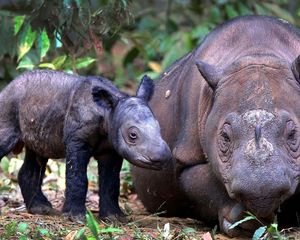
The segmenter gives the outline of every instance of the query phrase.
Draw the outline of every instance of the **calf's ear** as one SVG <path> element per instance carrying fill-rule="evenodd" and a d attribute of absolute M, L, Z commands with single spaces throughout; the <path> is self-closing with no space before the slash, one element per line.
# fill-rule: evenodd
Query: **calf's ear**
<path fill-rule="evenodd" d="M 151 98 L 153 94 L 154 90 L 154 84 L 152 79 L 146 75 L 144 75 L 138 88 L 136 95 L 139 98 L 141 98 L 147 101 L 147 102 L 150 101 Z"/>
<path fill-rule="evenodd" d="M 93 100 L 96 104 L 97 103 L 98 106 L 106 108 L 113 108 L 116 106 L 119 99 L 111 93 L 105 89 L 102 88 L 98 86 L 94 87 L 93 86 L 92 93 Z"/>

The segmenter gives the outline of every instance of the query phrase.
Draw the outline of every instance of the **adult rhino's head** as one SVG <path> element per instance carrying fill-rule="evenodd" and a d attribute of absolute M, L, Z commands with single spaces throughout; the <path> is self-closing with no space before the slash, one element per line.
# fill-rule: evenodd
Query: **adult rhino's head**
<path fill-rule="evenodd" d="M 171 158 L 171 152 L 168 146 L 161 136 L 159 124 L 148 105 L 148 102 L 153 94 L 154 86 L 152 79 L 146 76 L 143 76 L 135 97 L 131 97 L 123 95 L 120 97 L 98 87 L 93 87 L 93 98 L 95 102 L 109 110 L 110 115 L 108 124 L 108 134 L 111 142 L 117 152 L 131 163 L 137 166 L 152 169 L 161 169 Z"/>
<path fill-rule="evenodd" d="M 221 69 L 200 61 L 196 63 L 200 72 L 213 91 L 213 102 L 204 127 L 204 134 L 201 136 L 204 150 L 217 176 L 224 184 L 230 197 L 240 202 L 259 217 L 266 218 L 271 217 L 283 201 L 293 195 L 299 183 L 300 157 L 300 90 L 298 67 L 300 65 L 298 60 L 291 64 L 270 56 L 243 57 L 225 69 Z"/>

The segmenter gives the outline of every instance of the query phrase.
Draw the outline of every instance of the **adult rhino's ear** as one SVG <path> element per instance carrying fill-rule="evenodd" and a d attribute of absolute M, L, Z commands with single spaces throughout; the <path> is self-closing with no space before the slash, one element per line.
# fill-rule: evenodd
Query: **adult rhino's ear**
<path fill-rule="evenodd" d="M 136 97 L 141 98 L 148 102 L 151 98 L 153 94 L 154 90 L 154 84 L 152 79 L 146 75 L 144 75 L 138 88 L 136 95 Z"/>
<path fill-rule="evenodd" d="M 218 83 L 221 77 L 221 71 L 215 67 L 209 64 L 199 60 L 198 61 L 197 59 L 195 63 L 200 73 L 208 84 L 212 89 L 216 89 Z"/>
<path fill-rule="evenodd" d="M 92 94 L 93 100 L 98 106 L 106 108 L 113 108 L 116 106 L 119 99 L 111 93 L 105 89 L 102 88 L 98 86 L 94 86 L 92 90 Z"/>
<path fill-rule="evenodd" d="M 294 75 L 297 81 L 300 83 L 300 56 L 298 56 L 294 61 L 292 64 L 292 67 L 291 68 Z"/>

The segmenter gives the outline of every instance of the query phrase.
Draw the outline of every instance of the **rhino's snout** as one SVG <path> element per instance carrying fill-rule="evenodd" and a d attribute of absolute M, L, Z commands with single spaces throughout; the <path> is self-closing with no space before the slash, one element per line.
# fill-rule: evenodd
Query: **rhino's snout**
<path fill-rule="evenodd" d="M 170 149 L 167 144 L 163 141 L 162 142 L 151 147 L 147 146 L 143 146 L 140 150 L 136 151 L 138 153 L 133 155 L 136 155 L 134 156 L 126 158 L 133 164 L 137 166 L 149 169 L 155 170 L 159 170 L 167 166 L 168 163 L 170 163 L 172 156 Z"/>
<path fill-rule="evenodd" d="M 152 149 L 148 149 L 148 154 L 149 155 L 145 156 L 148 161 L 149 167 L 150 168 L 159 170 L 167 166 L 167 165 L 171 160 L 172 156 L 171 151 L 168 145 L 163 141 L 161 143 Z"/>
<path fill-rule="evenodd" d="M 292 189 L 291 182 L 283 170 L 277 172 L 277 174 L 269 174 L 265 173 L 264 176 L 256 176 L 249 174 L 245 174 L 245 178 L 247 176 L 248 180 L 244 181 L 239 179 L 234 180 L 231 185 L 230 197 L 237 200 L 241 202 L 252 212 L 257 216 L 263 218 L 269 217 L 271 215 L 277 210 L 280 204 L 292 194 Z"/>
<path fill-rule="evenodd" d="M 150 159 L 152 163 L 161 165 L 162 167 L 166 166 L 169 161 L 171 160 L 172 156 L 171 151 L 168 145 L 163 141 L 159 150 L 153 152 L 153 154 L 150 158 Z"/>

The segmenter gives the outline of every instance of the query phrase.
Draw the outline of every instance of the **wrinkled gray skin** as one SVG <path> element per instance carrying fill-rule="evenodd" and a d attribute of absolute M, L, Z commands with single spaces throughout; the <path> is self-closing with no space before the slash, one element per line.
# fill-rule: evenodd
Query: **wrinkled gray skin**
<path fill-rule="evenodd" d="M 297 57 L 300 53 L 300 32 L 286 22 L 274 18 L 259 16 L 248 16 L 238 18 L 221 25 L 209 34 L 198 48 L 177 61 L 164 72 L 155 84 L 154 97 L 149 104 L 160 123 L 163 137 L 169 145 L 173 154 L 173 162 L 161 172 L 147 171 L 134 167 L 132 168 L 133 178 L 138 195 L 148 210 L 152 212 L 166 210 L 167 214 L 199 218 L 211 222 L 218 220 L 221 230 L 232 236 L 257 229 L 256 223 L 241 224 L 240 228 L 229 229 L 230 225 L 242 218 L 245 210 L 251 211 L 264 222 L 268 223 L 274 220 L 274 215 L 278 214 L 279 223 L 283 226 L 297 224 L 297 214 L 299 214 L 300 136 L 300 88 L 299 77 L 300 61 Z"/>
<path fill-rule="evenodd" d="M 161 137 L 159 124 L 147 104 L 153 93 L 153 81 L 145 75 L 137 91 L 136 97 L 130 97 L 122 93 L 107 80 L 100 77 L 82 77 L 55 71 L 42 70 L 24 73 L 11 82 L 0 94 L 0 106 L 1 110 L 0 123 L 0 159 L 11 151 L 19 152 L 24 144 L 26 146 L 26 153 L 23 165 L 19 173 L 18 179 L 27 209 L 30 213 L 45 214 L 56 213 L 47 199 L 40 190 L 48 158 L 66 158 L 66 184 L 65 203 L 62 212 L 74 220 L 83 220 L 86 211 L 85 203 L 87 188 L 87 167 L 89 160 L 92 156 L 98 160 L 100 183 L 99 182 L 100 210 L 99 214 L 101 218 L 116 218 L 124 216 L 118 205 L 119 187 L 119 173 L 121 168 L 123 157 L 137 166 L 153 169 L 160 169 L 171 157 L 170 149 Z"/>

